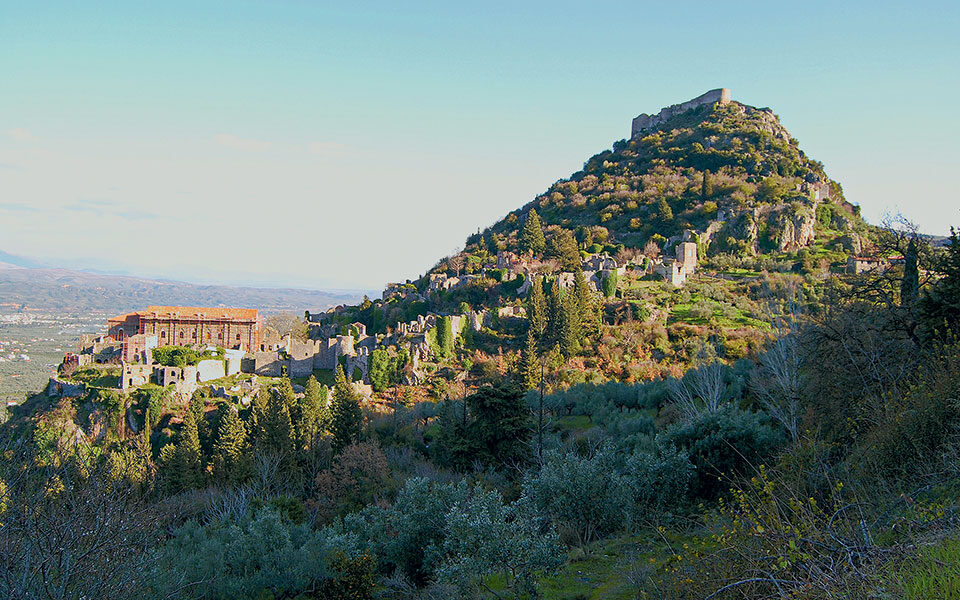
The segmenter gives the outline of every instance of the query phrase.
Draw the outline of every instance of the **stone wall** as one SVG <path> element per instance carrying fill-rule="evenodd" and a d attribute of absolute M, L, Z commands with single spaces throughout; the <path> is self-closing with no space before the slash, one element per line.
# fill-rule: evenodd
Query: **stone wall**
<path fill-rule="evenodd" d="M 281 360 L 277 351 L 260 351 L 253 353 L 253 359 L 252 372 L 258 375 L 274 377 L 280 376 L 285 362 Z"/>
<path fill-rule="evenodd" d="M 86 392 L 86 384 L 70 382 L 54 377 L 49 380 L 47 388 L 47 395 L 50 397 L 80 397 Z"/>
<path fill-rule="evenodd" d="M 686 102 L 666 107 L 655 115 L 642 114 L 633 119 L 631 134 L 631 138 L 637 137 L 643 133 L 655 128 L 671 118 L 682 113 L 700 106 L 718 103 L 722 105 L 730 103 L 730 89 L 722 88 L 709 91 L 693 99 Z"/>
<path fill-rule="evenodd" d="M 149 364 L 152 360 L 151 350 L 157 347 L 158 341 L 156 335 L 136 334 L 124 338 L 122 348 L 122 362 L 139 363 Z"/>
<path fill-rule="evenodd" d="M 289 377 L 305 377 L 312 374 L 319 344 L 315 341 L 311 340 L 304 342 L 300 342 L 293 340 L 288 340 L 286 350 L 288 358 L 287 363 L 287 373 Z"/>
<path fill-rule="evenodd" d="M 121 381 L 120 386 L 122 390 L 127 390 L 141 386 L 149 383 L 153 370 L 153 366 L 148 364 L 123 363 L 121 374 Z"/>
<path fill-rule="evenodd" d="M 683 269 L 686 275 L 690 275 L 694 273 L 696 269 L 698 256 L 698 248 L 695 242 L 686 241 L 677 244 L 676 249 L 676 259 Z"/>
<path fill-rule="evenodd" d="M 173 386 L 174 396 L 182 401 L 188 400 L 193 393 L 198 388 L 197 383 L 197 375 L 198 371 L 196 366 L 175 367 L 162 366 L 158 365 L 153 367 L 153 377 L 157 385 L 164 387 Z"/>
<path fill-rule="evenodd" d="M 226 376 L 226 370 L 225 361 L 219 360 L 212 359 L 200 361 L 197 365 L 197 377 L 198 381 L 203 382 L 222 378 Z"/>

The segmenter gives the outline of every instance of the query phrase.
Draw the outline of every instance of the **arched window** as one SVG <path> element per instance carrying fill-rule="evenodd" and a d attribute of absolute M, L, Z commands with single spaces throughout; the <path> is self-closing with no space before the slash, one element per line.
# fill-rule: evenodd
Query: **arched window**
<path fill-rule="evenodd" d="M 161 339 L 166 339 L 166 333 L 165 331 L 161 331 Z"/>
<path fill-rule="evenodd" d="M 241 340 L 241 334 L 238 333 L 236 336 L 236 340 L 239 341 Z"/>
<path fill-rule="evenodd" d="M 195 329 L 192 334 L 192 337 L 195 341 L 197 338 L 197 333 Z"/>
<path fill-rule="evenodd" d="M 218 340 L 222 341 L 223 339 L 223 334 L 222 332 L 218 334 Z"/>
<path fill-rule="evenodd" d="M 179 335 L 180 339 L 183 339 L 184 337 L 184 332 L 182 331 L 180 331 Z"/>

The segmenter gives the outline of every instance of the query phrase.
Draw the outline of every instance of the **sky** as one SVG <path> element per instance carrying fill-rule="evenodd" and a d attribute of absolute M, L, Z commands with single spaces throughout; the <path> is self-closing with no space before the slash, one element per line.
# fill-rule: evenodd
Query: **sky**
<path fill-rule="evenodd" d="M 629 135 L 630 119 L 718 87 L 730 87 L 734 101 L 774 109 L 808 155 L 820 161 L 871 222 L 898 211 L 930 234 L 945 234 L 960 221 L 960 35 L 960 2 L 847 2 L 404 2 L 20 2 L 0 0 L 0 250 L 65 266 L 198 282 L 378 291 L 387 282 L 415 278 L 463 245 L 465 239 L 582 167 L 586 159 Z"/>

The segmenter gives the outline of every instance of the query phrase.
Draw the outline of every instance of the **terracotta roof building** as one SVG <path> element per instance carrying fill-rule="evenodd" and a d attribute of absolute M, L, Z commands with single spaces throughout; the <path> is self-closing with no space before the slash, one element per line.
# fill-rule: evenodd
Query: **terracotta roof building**
<path fill-rule="evenodd" d="M 165 306 L 150 306 L 146 309 L 108 319 L 108 335 L 121 342 L 137 334 L 156 335 L 158 346 L 171 345 L 190 346 L 198 344 L 219 346 L 226 348 L 240 348 L 253 351 L 259 349 L 262 326 L 261 317 L 256 309 Z"/>

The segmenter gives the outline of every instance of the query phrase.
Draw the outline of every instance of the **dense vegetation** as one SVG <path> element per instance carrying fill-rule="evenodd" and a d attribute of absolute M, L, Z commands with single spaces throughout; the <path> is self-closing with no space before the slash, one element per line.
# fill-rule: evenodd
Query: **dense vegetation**
<path fill-rule="evenodd" d="M 822 164 L 807 157 L 771 111 L 733 103 L 725 106 L 704 106 L 673 118 L 658 129 L 642 137 L 617 142 L 614 147 L 589 159 L 582 170 L 558 182 L 535 200 L 468 241 L 468 249 L 482 245 L 541 253 L 547 248 L 546 242 L 531 235 L 528 217 L 533 210 L 535 223 L 544 229 L 560 227 L 576 232 L 577 241 L 585 248 L 641 248 L 652 239 L 666 239 L 687 229 L 705 231 L 711 222 L 723 222 L 723 227 L 712 235 L 704 250 L 711 254 L 762 254 L 790 246 L 798 219 L 815 219 L 840 249 L 860 252 L 860 236 L 866 233 L 857 208 L 845 202 L 840 185 L 828 179 Z M 831 201 L 819 204 L 803 185 L 820 184 Z"/>

